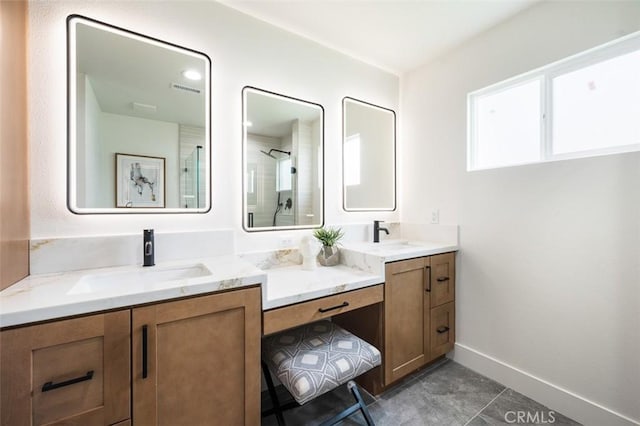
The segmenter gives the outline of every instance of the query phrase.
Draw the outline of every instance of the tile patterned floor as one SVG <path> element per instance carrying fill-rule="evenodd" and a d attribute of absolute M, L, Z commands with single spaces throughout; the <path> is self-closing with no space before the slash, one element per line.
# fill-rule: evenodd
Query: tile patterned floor
<path fill-rule="evenodd" d="M 578 425 L 580 424 L 496 382 L 470 370 L 453 361 L 445 360 L 411 376 L 395 387 L 375 398 L 364 391 L 363 396 L 368 405 L 371 415 L 377 426 L 422 426 L 426 425 L 467 426 L 502 425 L 510 424 L 527 425 L 544 424 L 563 425 Z M 343 386 L 302 406 L 285 412 L 284 416 L 288 426 L 311 426 L 316 425 L 336 414 L 352 403 L 353 399 Z M 361 414 L 356 413 L 341 424 L 350 426 L 366 424 Z M 277 425 L 274 415 L 263 419 L 262 426 L 270 426 Z M 268 396 L 263 392 L 263 406 L 270 406 Z"/>

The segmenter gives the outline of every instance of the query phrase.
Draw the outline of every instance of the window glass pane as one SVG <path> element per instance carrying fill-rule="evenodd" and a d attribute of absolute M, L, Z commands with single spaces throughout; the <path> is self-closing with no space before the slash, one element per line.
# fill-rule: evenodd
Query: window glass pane
<path fill-rule="evenodd" d="M 512 86 L 500 91 L 477 97 L 475 101 L 475 142 L 475 152 L 473 168 L 489 168 L 536 161 L 540 160 L 541 120 L 540 98 L 541 82 L 538 78 L 516 86 Z"/>
<path fill-rule="evenodd" d="M 607 148 L 640 143 L 640 50 L 632 53 L 621 56 L 562 75 L 553 79 L 553 153 L 558 154 Z"/>

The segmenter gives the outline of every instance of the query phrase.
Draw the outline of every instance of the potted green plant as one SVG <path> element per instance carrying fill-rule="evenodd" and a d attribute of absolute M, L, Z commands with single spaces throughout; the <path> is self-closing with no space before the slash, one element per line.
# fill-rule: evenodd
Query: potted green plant
<path fill-rule="evenodd" d="M 314 230 L 314 236 L 318 241 L 322 243 L 322 247 L 318 255 L 318 260 L 321 265 L 326 266 L 333 266 L 339 263 L 339 251 L 337 245 L 338 241 L 344 236 L 340 228 L 323 228 L 325 227 Z"/>

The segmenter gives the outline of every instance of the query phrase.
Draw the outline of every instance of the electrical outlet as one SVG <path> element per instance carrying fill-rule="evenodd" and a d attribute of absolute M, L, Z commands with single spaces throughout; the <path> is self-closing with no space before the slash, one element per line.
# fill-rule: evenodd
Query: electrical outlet
<path fill-rule="evenodd" d="M 439 224 L 439 209 L 436 208 L 431 210 L 431 224 Z"/>

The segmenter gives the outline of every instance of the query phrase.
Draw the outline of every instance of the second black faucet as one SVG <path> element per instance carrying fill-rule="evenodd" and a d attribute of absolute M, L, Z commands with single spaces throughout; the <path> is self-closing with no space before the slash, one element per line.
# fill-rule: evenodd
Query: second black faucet
<path fill-rule="evenodd" d="M 373 242 L 378 244 L 379 240 L 380 231 L 384 231 L 388 236 L 390 231 L 386 228 L 382 227 L 379 226 L 382 221 L 375 220 L 374 222 L 373 231 Z"/>

